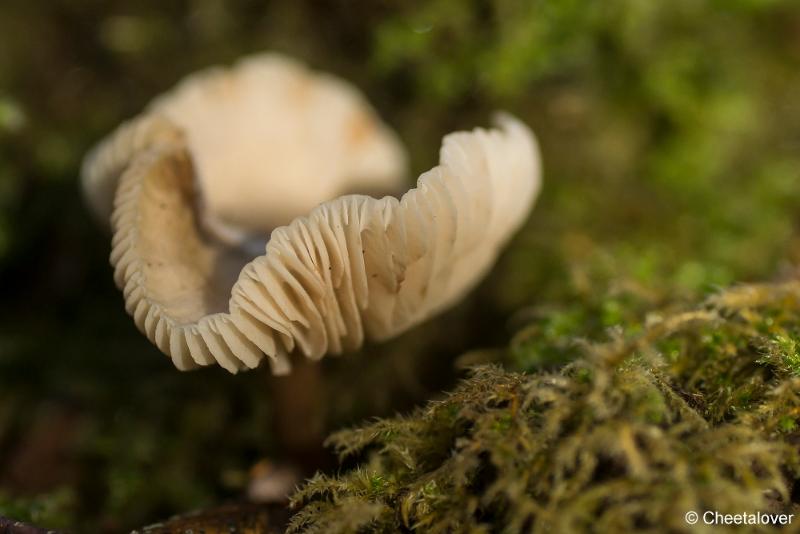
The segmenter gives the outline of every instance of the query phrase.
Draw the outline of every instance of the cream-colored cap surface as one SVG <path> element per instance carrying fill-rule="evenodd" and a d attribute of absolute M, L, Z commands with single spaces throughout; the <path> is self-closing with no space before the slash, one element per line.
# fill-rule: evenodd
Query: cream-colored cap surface
<path fill-rule="evenodd" d="M 509 115 L 500 115 L 494 129 L 449 134 L 441 144 L 440 164 L 418 178 L 417 185 L 399 198 L 344 194 L 355 191 L 373 193 L 396 191 L 404 179 L 405 155 L 396 138 L 353 87 L 329 76 L 314 74 L 292 61 L 272 54 L 252 57 L 229 69 L 215 69 L 192 76 L 152 104 L 145 113 L 122 126 L 87 157 L 82 175 L 89 203 L 100 217 L 109 215 L 113 232 L 111 261 L 128 309 L 138 326 L 181 370 L 216 363 L 232 372 L 257 366 L 266 354 L 276 374 L 289 372 L 289 354 L 295 350 L 312 359 L 359 348 L 366 338 L 381 340 L 393 337 L 456 302 L 486 274 L 505 243 L 526 218 L 540 186 L 540 164 L 534 136 L 526 126 Z M 261 238 L 261 250 L 251 252 Z"/>

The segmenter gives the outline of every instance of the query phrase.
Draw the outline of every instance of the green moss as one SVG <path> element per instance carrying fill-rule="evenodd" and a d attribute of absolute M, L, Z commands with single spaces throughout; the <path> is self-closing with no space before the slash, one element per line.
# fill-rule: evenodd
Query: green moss
<path fill-rule="evenodd" d="M 14 497 L 4 492 L 0 492 L 0 516 L 5 517 L 51 529 L 69 529 L 75 522 L 75 504 L 76 496 L 71 489 L 63 487 L 48 493 L 26 498 Z"/>
<path fill-rule="evenodd" d="M 794 331 L 800 326 L 800 283 L 776 285 L 742 286 L 717 294 L 696 309 L 663 315 L 634 336 L 616 335 L 610 341 L 583 343 L 582 356 L 558 371 L 519 374 L 492 367 L 479 367 L 453 392 L 406 417 L 385 420 L 333 434 L 328 441 L 342 460 L 357 458 L 356 467 L 337 476 L 318 475 L 293 496 L 293 506 L 298 510 L 289 532 L 396 532 L 405 529 L 428 532 L 585 532 L 685 529 L 684 514 L 691 509 L 729 511 L 794 510 L 790 492 L 800 476 L 800 454 L 792 443 L 800 411 L 797 377 L 790 363 L 796 356 Z M 392 479 L 391 486 L 370 481 Z"/>

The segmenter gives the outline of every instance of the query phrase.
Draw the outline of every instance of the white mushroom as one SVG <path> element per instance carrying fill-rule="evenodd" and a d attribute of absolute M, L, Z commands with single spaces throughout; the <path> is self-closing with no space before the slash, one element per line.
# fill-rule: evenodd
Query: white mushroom
<path fill-rule="evenodd" d="M 395 137 L 352 86 L 328 76 L 311 73 L 294 62 L 269 54 L 248 59 L 229 69 L 215 69 L 192 76 L 111 135 L 86 158 L 82 180 L 91 206 L 100 217 L 110 217 L 113 234 L 111 259 L 117 284 L 123 289 L 127 309 L 139 327 L 181 370 L 216 363 L 232 372 L 257 366 L 266 354 L 276 375 L 290 371 L 288 355 L 295 350 L 312 359 L 359 348 L 366 338 L 381 340 L 395 336 L 456 302 L 483 277 L 510 236 L 526 218 L 540 184 L 538 151 L 530 129 L 509 115 L 498 116 L 496 129 L 453 133 L 444 138 L 438 165 L 418 178 L 417 187 L 398 197 L 377 198 L 348 192 L 386 193 L 398 190 L 403 183 L 405 156 Z M 253 253 L 253 243 L 261 243 L 259 253 Z"/>

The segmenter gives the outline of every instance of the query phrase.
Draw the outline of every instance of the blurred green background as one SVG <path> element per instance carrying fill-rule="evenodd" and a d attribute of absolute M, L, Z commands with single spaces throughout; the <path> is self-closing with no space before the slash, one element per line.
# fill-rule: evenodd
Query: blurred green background
<path fill-rule="evenodd" d="M 46 526 L 86 532 L 119 532 L 175 513 L 239 497 L 253 462 L 284 455 L 272 440 L 268 383 L 262 371 L 232 377 L 219 368 L 181 374 L 139 334 L 125 313 L 108 265 L 109 237 L 91 222 L 77 188 L 81 159 L 91 145 L 189 72 L 260 50 L 278 50 L 355 82 L 407 143 L 415 174 L 435 165 L 442 134 L 488 123 L 492 110 L 507 109 L 534 127 L 541 143 L 546 181 L 532 216 L 485 283 L 460 307 L 389 344 L 326 363 L 329 429 L 405 409 L 435 395 L 459 376 L 453 359 L 471 350 L 461 361 L 492 358 L 485 348 L 502 347 L 523 324 L 526 342 L 551 347 L 576 336 L 599 336 L 616 325 L 635 326 L 650 310 L 679 304 L 736 282 L 794 276 L 800 252 L 800 4 L 787 0 L 612 0 L 592 3 L 573 0 L 390 0 L 175 1 L 4 0 L 0 5 L 0 432 L 0 513 Z M 504 356 L 506 366 L 529 371 L 557 364 L 565 356 L 527 348 Z"/>

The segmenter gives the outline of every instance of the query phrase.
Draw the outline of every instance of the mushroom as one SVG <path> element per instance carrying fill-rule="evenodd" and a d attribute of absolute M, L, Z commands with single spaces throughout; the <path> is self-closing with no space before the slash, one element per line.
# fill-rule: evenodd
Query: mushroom
<path fill-rule="evenodd" d="M 495 129 L 453 133 L 444 137 L 438 165 L 418 178 L 417 187 L 404 193 L 406 156 L 397 138 L 352 85 L 328 75 L 311 72 L 298 63 L 271 53 L 244 59 L 231 68 L 214 68 L 189 76 L 174 89 L 153 101 L 143 113 L 122 125 L 87 155 L 81 173 L 86 200 L 98 220 L 111 223 L 114 276 L 138 328 L 182 370 L 217 363 L 231 372 L 257 367 L 266 355 L 274 375 L 292 375 L 273 379 L 276 431 L 285 448 L 310 468 L 319 456 L 322 428 L 318 403 L 319 369 L 311 360 L 356 349 L 368 338 L 381 341 L 397 335 L 455 303 L 485 275 L 506 242 L 527 216 L 540 186 L 539 154 L 533 135 L 524 124 L 507 114 L 498 115 Z"/>
<path fill-rule="evenodd" d="M 328 75 L 312 72 L 295 62 L 271 53 L 248 58 L 229 68 L 215 68 L 192 75 L 98 145 L 85 159 L 81 178 L 89 206 L 99 219 L 110 221 L 113 235 L 111 258 L 116 282 L 124 294 L 126 308 L 141 331 L 182 370 L 217 363 L 231 372 L 257 367 L 266 355 L 275 375 L 291 371 L 290 354 L 299 353 L 312 360 L 359 348 L 366 338 L 386 341 L 455 303 L 483 277 L 508 239 L 526 218 L 540 185 L 539 154 L 531 130 L 508 114 L 497 115 L 495 129 L 452 133 L 443 138 L 439 165 L 419 176 L 416 187 L 395 198 L 404 183 L 406 156 L 396 137 L 353 86 Z"/>

